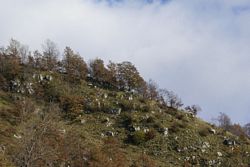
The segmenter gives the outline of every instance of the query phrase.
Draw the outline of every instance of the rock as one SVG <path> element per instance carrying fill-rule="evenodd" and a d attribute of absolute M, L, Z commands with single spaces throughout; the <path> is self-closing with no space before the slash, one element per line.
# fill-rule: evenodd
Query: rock
<path fill-rule="evenodd" d="M 216 162 L 215 160 L 209 160 L 208 163 L 208 165 L 213 166 L 217 163 Z"/>
<path fill-rule="evenodd" d="M 111 137 L 115 136 L 114 132 L 110 131 L 107 131 L 106 134 L 106 136 L 110 136 Z"/>
<path fill-rule="evenodd" d="M 92 83 L 88 83 L 88 86 L 93 86 L 93 84 Z"/>
<path fill-rule="evenodd" d="M 52 81 L 53 77 L 51 75 L 47 75 L 43 78 L 46 79 L 48 81 Z"/>
<path fill-rule="evenodd" d="M 204 142 L 202 146 L 202 148 L 205 148 L 203 149 L 208 148 L 210 147 L 210 145 L 208 142 Z"/>
<path fill-rule="evenodd" d="M 133 96 L 131 96 L 133 95 L 129 96 L 129 101 L 132 101 L 133 100 Z"/>
<path fill-rule="evenodd" d="M 163 131 L 164 136 L 168 136 L 168 128 L 164 128 L 164 133 Z"/>
<path fill-rule="evenodd" d="M 64 129 L 59 129 L 58 131 L 63 134 L 67 133 L 66 132 L 66 130 Z"/>
<path fill-rule="evenodd" d="M 110 121 L 111 120 L 107 117 L 106 117 L 103 122 L 106 123 Z"/>
<path fill-rule="evenodd" d="M 101 137 L 105 137 L 105 134 L 103 133 L 101 133 Z"/>
<path fill-rule="evenodd" d="M 21 139 L 22 137 L 23 136 L 19 135 L 14 134 L 14 137 L 17 139 Z"/>
<path fill-rule="evenodd" d="M 184 157 L 186 158 L 183 160 L 188 161 L 190 160 L 190 157 Z"/>
<path fill-rule="evenodd" d="M 222 157 L 222 153 L 221 152 L 217 152 L 217 155 L 220 157 Z"/>
<path fill-rule="evenodd" d="M 228 139 L 225 139 L 223 142 L 224 145 L 231 146 L 235 146 L 236 145 L 236 141 Z"/>
<path fill-rule="evenodd" d="M 145 134 L 146 133 L 149 132 L 149 129 L 147 128 L 143 130 Z"/>
<path fill-rule="evenodd" d="M 140 127 L 138 126 L 139 127 L 134 127 L 135 131 L 140 131 Z"/>
<path fill-rule="evenodd" d="M 0 153 L 4 154 L 6 149 L 7 148 L 3 145 L 0 145 Z"/>
<path fill-rule="evenodd" d="M 82 124 L 86 123 L 86 120 L 84 119 L 80 119 L 80 123 Z"/>
<path fill-rule="evenodd" d="M 215 134 L 216 134 L 216 130 L 212 128 L 210 128 L 209 131 L 210 133 Z"/>
<path fill-rule="evenodd" d="M 44 79 L 42 74 L 38 75 L 38 77 L 39 81 L 43 81 L 43 79 Z"/>
<path fill-rule="evenodd" d="M 111 122 L 107 122 L 106 127 L 109 127 L 113 124 Z"/>

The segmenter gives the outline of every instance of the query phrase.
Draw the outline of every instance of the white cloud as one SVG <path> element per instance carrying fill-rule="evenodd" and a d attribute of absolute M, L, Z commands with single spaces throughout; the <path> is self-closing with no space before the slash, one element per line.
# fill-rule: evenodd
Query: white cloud
<path fill-rule="evenodd" d="M 0 45 L 6 45 L 9 39 L 13 37 L 35 49 L 40 48 L 40 44 L 47 38 L 56 41 L 61 49 L 67 45 L 79 52 L 87 60 L 92 58 L 99 57 L 107 61 L 111 60 L 118 61 L 127 60 L 132 61 L 146 78 L 152 78 L 160 83 L 161 87 L 172 89 L 178 93 L 187 104 L 198 103 L 203 107 L 202 117 L 208 119 L 220 112 L 227 112 L 235 122 L 245 123 L 250 121 L 246 116 L 250 108 L 248 103 L 250 88 L 250 69 L 249 65 L 250 41 L 250 13 L 248 9 L 250 4 L 248 0 L 207 0 L 171 1 L 164 5 L 160 5 L 158 1 L 150 5 L 143 5 L 134 1 L 127 1 L 114 6 L 109 6 L 104 3 L 94 3 L 90 0 L 45 0 L 41 1 L 23 0 L 0 0 L 0 18 L 1 22 L 0 33 Z"/>

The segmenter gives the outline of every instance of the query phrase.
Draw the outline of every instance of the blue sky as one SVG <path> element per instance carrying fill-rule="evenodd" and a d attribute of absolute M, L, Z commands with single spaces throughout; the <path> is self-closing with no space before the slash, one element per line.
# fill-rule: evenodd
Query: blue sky
<path fill-rule="evenodd" d="M 154 0 L 147 4 L 145 0 L 125 0 L 121 2 L 111 3 L 106 1 L 92 0 L 45 0 L 41 1 L 25 0 L 0 0 L 0 18 L 1 22 L 0 31 L 0 45 L 6 45 L 12 37 L 30 46 L 30 50 L 40 49 L 43 42 L 48 38 L 56 42 L 61 51 L 66 46 L 70 46 L 87 60 L 99 57 L 106 61 L 111 60 L 118 62 L 125 60 L 133 62 L 138 68 L 143 76 L 147 79 L 151 78 L 158 82 L 160 86 L 174 91 L 181 96 L 183 101 L 186 105 L 199 104 L 203 110 L 199 116 L 209 121 L 221 112 L 227 113 L 234 122 L 243 124 L 249 122 L 250 105 L 249 101 L 250 83 L 250 0 L 170 0 L 163 3 L 159 0 Z"/>

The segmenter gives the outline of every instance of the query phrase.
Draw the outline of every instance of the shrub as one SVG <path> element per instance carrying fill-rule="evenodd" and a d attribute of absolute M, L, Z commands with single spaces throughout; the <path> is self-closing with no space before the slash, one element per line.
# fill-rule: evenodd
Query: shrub
<path fill-rule="evenodd" d="M 201 137 L 205 137 L 209 135 L 210 133 L 208 128 L 204 128 L 202 129 L 198 132 Z"/>
<path fill-rule="evenodd" d="M 141 144 L 145 142 L 145 133 L 142 131 L 135 131 L 133 135 L 129 135 L 128 138 L 128 142 L 132 143 L 136 145 L 137 145 Z"/>
<path fill-rule="evenodd" d="M 131 166 L 134 167 L 155 167 L 157 166 L 154 160 L 151 159 L 148 155 L 144 154 L 142 154 L 142 155 L 138 157 L 138 160 Z"/>
<path fill-rule="evenodd" d="M 123 127 L 128 128 L 129 128 L 130 124 L 131 126 L 133 122 L 133 119 L 131 115 L 127 113 L 125 113 L 121 115 L 121 123 Z"/>
<path fill-rule="evenodd" d="M 181 122 L 183 123 L 178 122 L 174 122 L 176 123 L 173 123 L 169 130 L 173 133 L 177 133 L 178 132 L 182 129 L 187 127 L 187 123 Z"/>
<path fill-rule="evenodd" d="M 62 108 L 63 112 L 66 114 L 67 118 L 73 119 L 77 116 L 82 113 L 83 109 L 83 101 L 82 97 L 78 96 L 68 95 L 70 96 L 61 97 L 60 100 L 60 108 Z"/>
<path fill-rule="evenodd" d="M 145 135 L 145 140 L 147 141 L 151 140 L 155 138 L 157 133 L 154 129 L 150 129 Z"/>

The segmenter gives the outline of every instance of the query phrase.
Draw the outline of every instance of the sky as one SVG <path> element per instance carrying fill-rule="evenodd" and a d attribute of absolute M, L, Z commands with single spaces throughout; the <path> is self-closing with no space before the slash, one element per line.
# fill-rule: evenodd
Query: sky
<path fill-rule="evenodd" d="M 69 46 L 81 55 L 86 61 L 99 57 L 107 62 L 111 60 L 115 62 L 130 61 L 135 64 L 143 77 L 147 80 L 151 78 L 158 83 L 160 87 L 172 90 L 178 94 L 186 105 L 199 104 L 202 109 L 198 116 L 208 121 L 218 116 L 218 112 L 224 112 L 230 116 L 233 122 L 243 124 L 250 122 L 250 45 L 250 0 L 105 0 L 21 0 L 0 0 L 0 46 L 6 46 L 11 38 L 15 39 L 29 46 L 30 50 L 41 49 L 41 44 L 47 39 L 56 42 L 62 54 L 65 46 Z"/>

